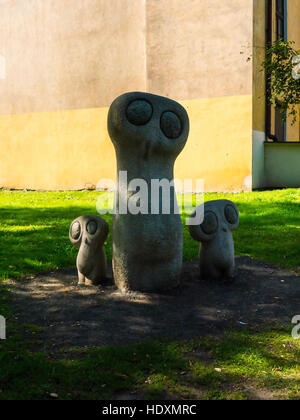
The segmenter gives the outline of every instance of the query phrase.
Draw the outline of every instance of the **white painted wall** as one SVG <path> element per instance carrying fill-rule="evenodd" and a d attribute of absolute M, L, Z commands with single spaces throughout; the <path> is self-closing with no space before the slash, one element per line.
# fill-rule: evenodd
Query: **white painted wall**
<path fill-rule="evenodd" d="M 265 187 L 265 154 L 264 150 L 265 134 L 264 132 L 254 130 L 252 138 L 253 138 L 252 159 L 252 188 L 254 189 L 261 188 Z"/>

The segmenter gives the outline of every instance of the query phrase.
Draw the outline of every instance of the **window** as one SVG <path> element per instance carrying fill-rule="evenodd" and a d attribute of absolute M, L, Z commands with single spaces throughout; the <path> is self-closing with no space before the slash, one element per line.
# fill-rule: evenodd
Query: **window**
<path fill-rule="evenodd" d="M 276 38 L 286 40 L 286 0 L 276 0 Z M 282 122 L 280 110 L 280 105 L 275 108 L 275 135 L 279 141 L 286 141 L 286 123 Z"/>
<path fill-rule="evenodd" d="M 277 39 L 281 39 L 281 38 L 285 39 L 286 32 L 285 23 L 285 0 L 276 0 L 276 35 Z"/>

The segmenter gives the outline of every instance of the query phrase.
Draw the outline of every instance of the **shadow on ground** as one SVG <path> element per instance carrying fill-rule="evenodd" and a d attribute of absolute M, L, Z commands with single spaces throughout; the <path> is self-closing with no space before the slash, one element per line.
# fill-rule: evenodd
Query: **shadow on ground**
<path fill-rule="evenodd" d="M 237 261 L 237 276 L 235 282 L 229 284 L 200 281 L 198 277 L 198 266 L 196 260 L 184 263 L 181 286 L 170 295 L 157 295 L 133 293 L 128 295 L 121 294 L 112 284 L 112 279 L 106 286 L 96 287 L 77 286 L 76 270 L 64 270 L 38 276 L 33 278 L 9 282 L 14 285 L 9 292 L 17 323 L 43 326 L 42 341 L 42 348 L 54 353 L 65 348 L 76 347 L 126 344 L 150 338 L 186 339 L 204 334 L 220 334 L 226 329 L 233 327 L 247 328 L 268 323 L 290 323 L 293 316 L 299 313 L 300 278 L 285 270 L 279 270 L 273 267 L 246 257 L 239 257 Z"/>

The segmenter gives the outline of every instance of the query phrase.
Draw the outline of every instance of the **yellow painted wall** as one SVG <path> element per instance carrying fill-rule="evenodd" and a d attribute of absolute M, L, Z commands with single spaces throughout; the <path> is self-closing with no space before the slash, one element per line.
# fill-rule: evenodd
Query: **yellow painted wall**
<path fill-rule="evenodd" d="M 191 131 L 187 145 L 177 162 L 175 176 L 179 178 L 204 178 L 206 191 L 240 191 L 262 186 L 264 169 L 264 75 L 260 70 L 265 44 L 265 0 L 185 0 L 137 0 L 133 6 L 132 0 L 75 0 L 55 0 L 40 2 L 33 0 L 0 1 L 0 54 L 6 59 L 6 77 L 0 81 L 0 187 L 42 189 L 80 189 L 96 185 L 101 177 L 115 179 L 115 155 L 106 130 L 107 107 L 117 95 L 129 90 L 143 90 L 167 96 L 182 102 L 190 115 Z M 296 40 L 296 47 L 300 49 L 300 0 L 288 0 L 288 38 Z M 288 129 L 288 140 L 299 140 L 299 125 Z"/>
<path fill-rule="evenodd" d="M 107 108 L 115 97 L 126 91 L 141 90 L 160 94 L 182 102 L 188 111 L 191 123 L 191 133 L 186 147 L 176 164 L 176 178 L 204 178 L 206 191 L 238 191 L 251 189 L 252 151 L 252 68 L 253 0 L 200 0 L 97 0 L 54 0 L 48 1 L 20 0 L 11 2 L 0 2 L 0 53 L 6 59 L 6 78 L 0 82 L 0 187 L 38 189 L 81 189 L 96 185 L 101 177 L 115 179 L 116 166 L 113 146 L 108 137 L 106 125 Z"/>
<path fill-rule="evenodd" d="M 115 173 L 114 153 L 106 131 L 107 108 L 61 111 L 27 114 L 0 116 L 1 147 L 0 152 L 0 187 L 14 188 L 19 189 L 25 188 L 32 189 L 80 189 L 85 188 L 90 184 L 96 185 L 99 178 L 114 177 Z"/>
<path fill-rule="evenodd" d="M 265 73 L 263 70 L 262 64 L 265 59 L 266 31 L 265 25 L 266 19 L 266 5 L 265 0 L 254 0 L 253 3 L 254 12 L 253 25 L 253 130 L 264 132 L 265 130 Z"/>
<path fill-rule="evenodd" d="M 204 178 L 205 191 L 250 191 L 252 187 L 252 95 L 243 95 L 241 96 L 201 99 L 181 102 L 187 110 L 190 117 L 191 130 L 187 145 L 178 159 L 175 168 L 175 176 L 180 179 L 187 178 Z"/>
<path fill-rule="evenodd" d="M 253 95 L 253 126 L 252 167 L 252 184 L 253 188 L 261 188 L 264 186 L 265 178 L 264 174 L 265 170 L 264 166 L 264 143 L 266 138 L 265 131 L 265 114 L 266 110 L 265 103 L 265 72 L 263 71 L 262 64 L 265 58 L 266 28 L 265 29 L 266 17 L 266 4 L 265 0 L 253 0 L 253 73 L 252 77 L 253 83 L 252 89 Z"/>
<path fill-rule="evenodd" d="M 296 50 L 300 50 L 300 0 L 287 0 L 287 34 L 288 40 L 292 40 L 295 42 L 295 46 L 294 46 Z M 290 123 L 291 117 L 287 121 L 287 141 L 300 141 L 300 123 L 299 125 L 300 117 L 300 106 L 298 106 L 298 122 L 292 126 Z"/>
<path fill-rule="evenodd" d="M 0 187 L 38 189 L 82 189 L 97 184 L 101 177 L 115 180 L 116 168 L 114 150 L 106 130 L 107 108 L 96 109 L 75 110 L 0 116 L 0 127 L 2 142 L 0 150 Z M 202 99 L 182 102 L 190 115 L 191 129 L 187 145 L 176 164 L 175 178 L 204 179 L 206 191 L 238 191 L 251 189 L 251 145 L 252 95 Z"/>

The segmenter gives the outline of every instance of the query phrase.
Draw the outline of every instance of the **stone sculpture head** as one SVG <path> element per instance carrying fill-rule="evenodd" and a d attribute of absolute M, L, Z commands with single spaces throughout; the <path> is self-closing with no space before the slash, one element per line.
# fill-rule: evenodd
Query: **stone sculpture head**
<path fill-rule="evenodd" d="M 200 273 L 202 278 L 210 278 L 217 279 L 233 277 L 235 265 L 234 254 L 234 244 L 232 234 L 233 231 L 238 228 L 239 222 L 239 213 L 235 204 L 228 200 L 217 200 L 204 203 L 204 219 L 202 223 L 198 225 L 189 225 L 189 230 L 192 237 L 201 243 L 200 250 Z M 191 217 L 195 217 L 196 210 Z"/>
<path fill-rule="evenodd" d="M 199 242 L 210 242 L 222 235 L 230 234 L 239 227 L 239 213 L 237 207 L 233 202 L 226 200 L 216 200 L 202 204 L 204 207 L 204 219 L 201 225 L 190 225 L 189 230 L 192 237 Z"/>
<path fill-rule="evenodd" d="M 172 155 L 175 159 L 185 146 L 189 131 L 189 121 L 188 116 L 184 108 L 178 103 L 167 98 L 151 94 L 139 92 L 130 92 L 122 95 L 114 100 L 110 108 L 108 118 L 108 130 L 117 152 L 135 149 L 134 152 L 146 160 L 152 155 L 159 156 L 167 155 L 169 160 Z"/>
<path fill-rule="evenodd" d="M 100 217 L 87 215 L 85 216 L 81 216 L 74 220 L 71 224 L 69 232 L 69 237 L 72 244 L 79 249 L 76 262 L 78 273 L 79 284 L 93 285 L 97 285 L 106 279 L 106 270 L 107 266 L 106 261 L 106 257 L 103 245 L 108 235 L 109 228 L 105 220 Z"/>
<path fill-rule="evenodd" d="M 108 226 L 104 219 L 97 216 L 93 216 L 85 215 L 86 216 L 81 216 L 74 220 L 71 224 L 69 232 L 69 237 L 72 244 L 79 249 L 82 243 L 86 245 L 98 248 L 98 247 L 102 247 L 108 235 Z"/>

